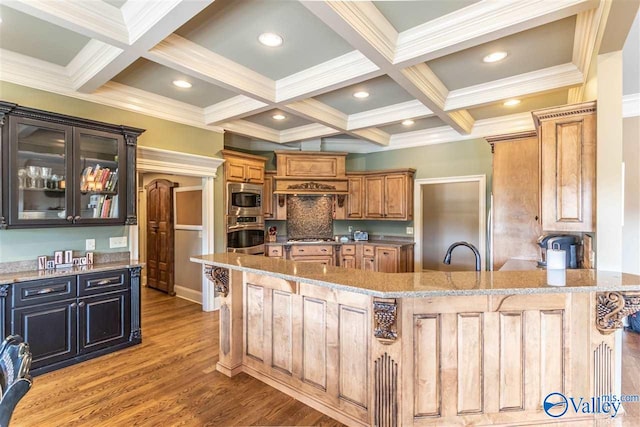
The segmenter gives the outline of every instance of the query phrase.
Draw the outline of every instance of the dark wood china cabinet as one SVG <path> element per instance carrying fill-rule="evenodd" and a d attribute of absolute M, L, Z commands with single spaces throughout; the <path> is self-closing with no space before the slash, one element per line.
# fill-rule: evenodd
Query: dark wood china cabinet
<path fill-rule="evenodd" d="M 56 227 L 110 225 L 136 224 L 135 170 L 137 137 L 145 130 L 119 125 L 115 125 L 23 107 L 0 100 L 0 164 L 2 168 L 0 175 L 0 228 Z"/>

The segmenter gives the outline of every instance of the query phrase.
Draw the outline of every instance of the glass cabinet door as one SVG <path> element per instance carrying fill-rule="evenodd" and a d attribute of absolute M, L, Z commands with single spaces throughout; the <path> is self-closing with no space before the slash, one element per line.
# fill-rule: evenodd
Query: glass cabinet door
<path fill-rule="evenodd" d="M 122 195 L 125 190 L 124 182 L 126 178 L 126 171 L 124 165 L 124 141 L 123 136 L 104 132 L 76 128 L 74 137 L 75 171 L 75 189 L 76 223 L 91 223 L 122 222 L 125 209 Z"/>
<path fill-rule="evenodd" d="M 62 223 L 71 223 L 73 219 L 68 185 L 71 167 L 67 160 L 69 158 L 72 133 L 71 127 L 42 121 L 12 117 L 10 123 L 11 140 L 16 142 L 11 144 L 9 161 L 11 162 L 9 181 L 11 190 L 11 194 L 9 202 L 11 215 L 9 221 L 14 224 L 35 225 Z"/>

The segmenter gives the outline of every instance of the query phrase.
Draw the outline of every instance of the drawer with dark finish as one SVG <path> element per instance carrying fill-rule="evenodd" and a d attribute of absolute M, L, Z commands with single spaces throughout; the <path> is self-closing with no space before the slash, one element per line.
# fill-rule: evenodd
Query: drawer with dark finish
<path fill-rule="evenodd" d="M 82 296 L 91 295 L 101 293 L 127 290 L 129 286 L 127 270 L 115 270 L 109 271 L 85 274 L 78 277 L 79 283 L 79 295 Z"/>
<path fill-rule="evenodd" d="M 18 283 L 14 285 L 13 292 L 13 307 L 20 307 L 63 300 L 77 297 L 76 276 L 65 276 L 56 278 L 44 279 Z"/>
<path fill-rule="evenodd" d="M 305 256 L 328 255 L 333 255 L 333 245 L 292 245 L 291 248 L 291 256 Z"/>

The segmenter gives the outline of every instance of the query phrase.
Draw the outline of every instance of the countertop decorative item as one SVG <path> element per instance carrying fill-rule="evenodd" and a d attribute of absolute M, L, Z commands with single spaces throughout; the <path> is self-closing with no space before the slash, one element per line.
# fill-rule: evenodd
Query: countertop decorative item
<path fill-rule="evenodd" d="M 267 242 L 276 242 L 277 238 L 277 227 L 275 226 L 271 226 L 270 228 L 269 226 L 267 237 Z"/>

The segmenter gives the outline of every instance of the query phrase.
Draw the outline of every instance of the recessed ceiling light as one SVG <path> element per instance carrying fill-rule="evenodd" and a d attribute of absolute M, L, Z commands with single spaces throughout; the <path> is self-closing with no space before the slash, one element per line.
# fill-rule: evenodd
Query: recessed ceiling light
<path fill-rule="evenodd" d="M 402 125 L 406 126 L 410 126 L 414 124 L 414 120 L 408 119 L 403 121 L 402 120 Z"/>
<path fill-rule="evenodd" d="M 278 120 L 283 120 L 287 117 L 285 115 L 281 114 L 276 114 L 272 116 L 273 119 Z"/>
<path fill-rule="evenodd" d="M 507 101 L 502 105 L 507 106 L 513 106 L 518 105 L 521 101 L 517 99 L 512 99 Z"/>
<path fill-rule="evenodd" d="M 270 47 L 277 47 L 283 44 L 283 39 L 280 35 L 273 33 L 267 32 L 262 34 L 258 37 L 259 42 L 264 45 Z"/>
<path fill-rule="evenodd" d="M 503 59 L 508 56 L 507 52 L 501 51 L 497 51 L 499 52 L 494 52 L 488 55 L 483 58 L 483 62 L 487 63 L 491 63 L 499 61 Z"/>
<path fill-rule="evenodd" d="M 365 91 L 359 91 L 357 92 L 356 92 L 352 95 L 356 98 L 363 99 L 369 97 L 369 93 Z"/>
<path fill-rule="evenodd" d="M 192 84 L 184 80 L 174 80 L 173 83 L 176 86 L 182 88 L 191 88 L 192 86 Z"/>

